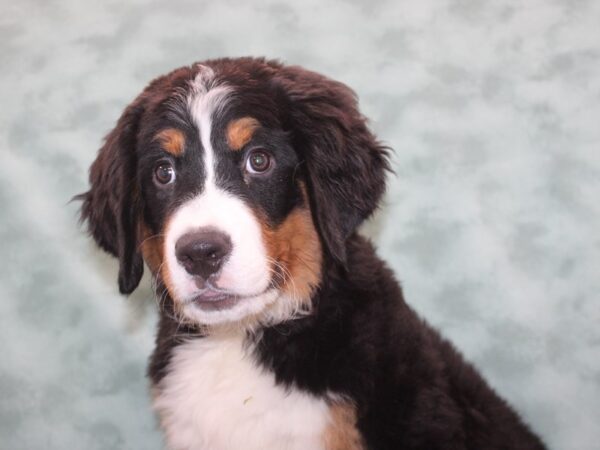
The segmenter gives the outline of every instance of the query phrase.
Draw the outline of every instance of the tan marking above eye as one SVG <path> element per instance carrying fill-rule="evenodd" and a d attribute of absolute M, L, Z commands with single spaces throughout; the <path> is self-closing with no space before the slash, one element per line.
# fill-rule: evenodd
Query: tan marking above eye
<path fill-rule="evenodd" d="M 161 144 L 162 148 L 167 152 L 175 156 L 179 156 L 184 153 L 185 147 L 185 137 L 182 131 L 174 128 L 169 128 L 163 130 L 156 135 L 154 140 L 158 140 Z"/>
<path fill-rule="evenodd" d="M 239 150 L 251 140 L 256 129 L 260 127 L 260 123 L 255 118 L 249 117 L 241 117 L 243 118 L 236 119 L 230 122 L 227 127 L 226 136 L 229 147 L 234 150 Z"/>

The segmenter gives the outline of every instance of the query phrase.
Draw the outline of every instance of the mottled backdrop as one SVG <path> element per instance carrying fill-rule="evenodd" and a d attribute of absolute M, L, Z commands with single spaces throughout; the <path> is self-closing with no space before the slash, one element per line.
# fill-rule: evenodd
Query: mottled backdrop
<path fill-rule="evenodd" d="M 409 302 L 454 342 L 554 449 L 597 449 L 600 438 L 600 7 L 598 0 L 522 0 L 320 1 L 101 1 L 0 0 L 0 261 L 0 448 L 5 449 L 160 449 L 162 444 L 148 399 L 145 363 L 152 346 L 155 311 L 148 280 L 129 301 L 116 293 L 116 263 L 95 249 L 76 224 L 76 204 L 68 204 L 69 197 L 86 189 L 88 165 L 122 109 L 150 79 L 172 68 L 209 57 L 263 54 L 317 70 L 353 86 L 379 137 L 395 149 L 395 176 L 389 178 L 389 191 L 379 216 L 365 228 L 401 279 Z"/>

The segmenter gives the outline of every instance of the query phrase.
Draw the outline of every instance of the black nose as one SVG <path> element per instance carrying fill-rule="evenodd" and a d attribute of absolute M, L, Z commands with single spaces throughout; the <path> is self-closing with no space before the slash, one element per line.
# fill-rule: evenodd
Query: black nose
<path fill-rule="evenodd" d="M 201 230 L 188 233 L 179 238 L 175 246 L 176 257 L 189 274 L 200 276 L 205 280 L 220 269 L 232 250 L 231 239 L 226 235 L 214 230 Z"/>

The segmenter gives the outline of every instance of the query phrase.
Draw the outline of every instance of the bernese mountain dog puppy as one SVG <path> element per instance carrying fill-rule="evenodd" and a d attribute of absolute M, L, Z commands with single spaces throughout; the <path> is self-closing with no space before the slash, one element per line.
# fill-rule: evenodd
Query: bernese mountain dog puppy
<path fill-rule="evenodd" d="M 239 450 L 274 450 L 543 449 L 543 444 L 447 341 L 420 319 L 405 301 L 393 273 L 377 256 L 372 244 L 357 233 L 357 227 L 372 214 L 384 192 L 389 150 L 376 140 L 359 111 L 355 94 L 345 85 L 299 67 L 259 58 L 213 59 L 157 77 L 125 110 L 90 168 L 90 190 L 78 197 L 83 201 L 81 214 L 98 246 L 119 259 L 119 289 L 127 295 L 138 286 L 145 263 L 154 277 L 160 314 L 156 345 L 149 367 L 153 403 L 170 449 Z"/>

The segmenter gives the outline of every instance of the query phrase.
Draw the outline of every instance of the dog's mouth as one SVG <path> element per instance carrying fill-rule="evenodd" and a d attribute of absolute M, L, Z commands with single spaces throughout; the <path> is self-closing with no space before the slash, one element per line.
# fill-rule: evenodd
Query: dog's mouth
<path fill-rule="evenodd" d="M 254 295 L 241 295 L 209 286 L 187 300 L 186 303 L 191 304 L 206 312 L 227 310 L 232 308 L 240 302 L 254 298 L 266 293 L 269 289 Z"/>
<path fill-rule="evenodd" d="M 189 303 L 193 304 L 201 309 L 208 311 L 215 311 L 228 309 L 232 307 L 240 301 L 243 297 L 228 292 L 219 290 L 212 288 L 207 288 L 190 299 Z"/>

